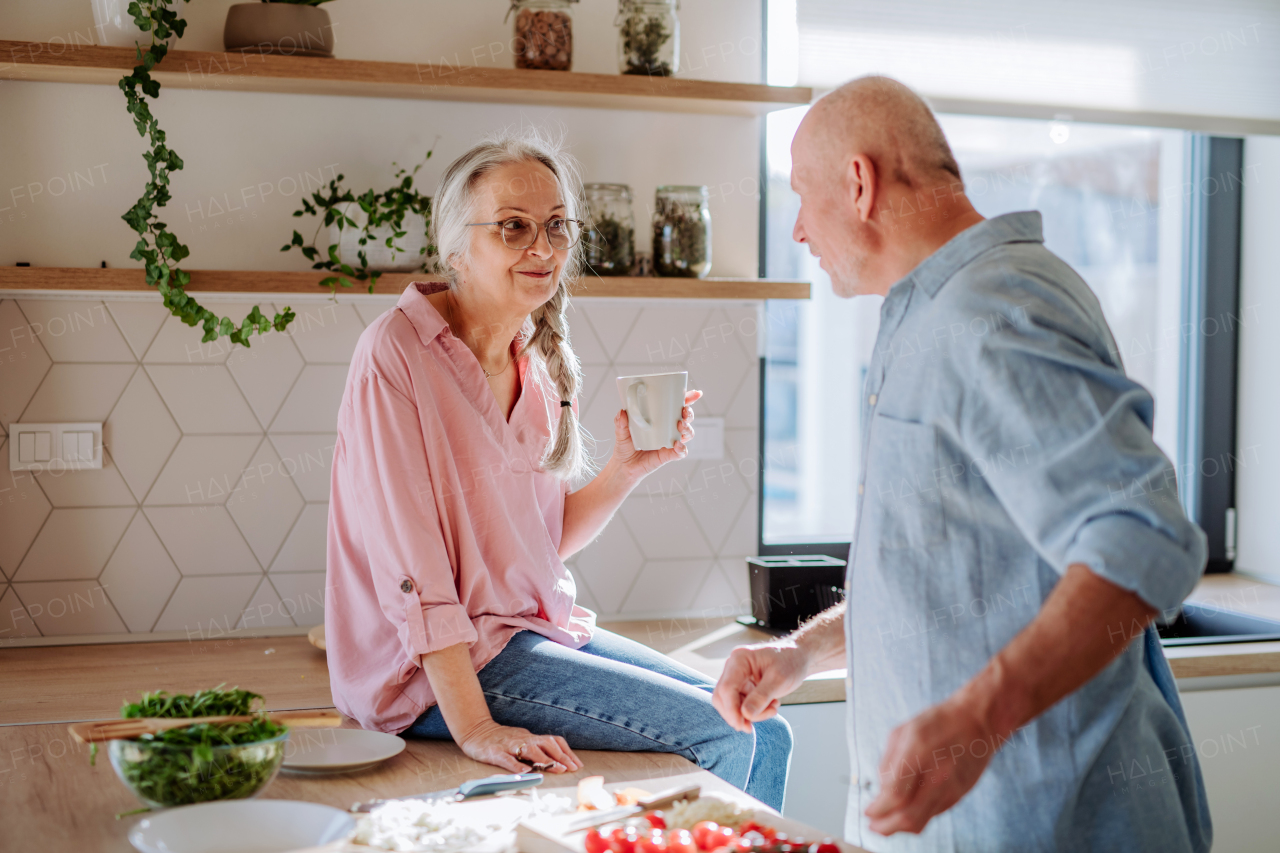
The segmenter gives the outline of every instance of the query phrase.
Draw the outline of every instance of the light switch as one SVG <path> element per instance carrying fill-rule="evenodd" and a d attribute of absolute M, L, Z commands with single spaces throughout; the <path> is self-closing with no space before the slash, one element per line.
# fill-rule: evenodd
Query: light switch
<path fill-rule="evenodd" d="M 692 424 L 695 435 L 688 445 L 689 451 L 688 458 L 699 459 L 723 459 L 725 455 L 724 446 L 724 418 L 695 416 Z"/>
<path fill-rule="evenodd" d="M 102 423 L 10 423 L 9 428 L 9 470 L 50 471 L 102 468 Z"/>

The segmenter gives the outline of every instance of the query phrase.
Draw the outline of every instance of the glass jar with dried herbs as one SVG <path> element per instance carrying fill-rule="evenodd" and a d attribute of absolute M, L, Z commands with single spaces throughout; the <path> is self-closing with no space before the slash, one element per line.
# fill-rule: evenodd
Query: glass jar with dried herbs
<path fill-rule="evenodd" d="M 677 72 L 679 56 L 679 23 L 676 13 L 679 0 L 619 0 L 619 8 L 615 23 L 619 28 L 619 69 L 621 74 L 636 74 L 652 76 L 672 76 Z"/>
<path fill-rule="evenodd" d="M 570 4 L 579 0 L 511 0 L 508 17 L 515 11 L 515 19 L 512 46 L 516 68 L 570 71 L 572 63 L 573 43 L 573 23 Z"/>
<path fill-rule="evenodd" d="M 635 260 L 634 220 L 630 187 L 622 184 L 590 183 L 584 186 L 588 217 L 588 225 L 583 237 L 584 257 L 588 272 L 602 276 L 624 276 L 632 274 Z"/>
<path fill-rule="evenodd" d="M 708 275 L 711 267 L 711 220 L 708 204 L 709 192 L 707 186 L 658 186 L 656 193 L 653 221 L 653 275 L 702 278 Z"/>

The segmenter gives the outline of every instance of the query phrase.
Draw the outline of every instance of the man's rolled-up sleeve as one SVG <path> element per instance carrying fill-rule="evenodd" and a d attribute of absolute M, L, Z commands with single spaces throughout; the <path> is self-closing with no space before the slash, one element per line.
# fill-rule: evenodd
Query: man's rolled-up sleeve
<path fill-rule="evenodd" d="M 1020 530 L 1058 573 L 1073 564 L 1084 564 L 1098 575 L 1138 595 L 1157 610 L 1176 610 L 1202 575 L 1207 555 L 1205 534 L 1186 517 L 1177 494 L 1176 469 L 1152 439 L 1153 399 L 1143 387 L 1107 362 L 1073 333 L 1081 328 L 1079 317 L 1062 318 L 1047 308 L 1038 314 L 1034 308 L 1023 315 L 1025 322 L 1006 325 L 979 341 L 965 360 L 964 396 L 960 421 L 961 441 L 972 458 L 983 460 L 983 476 Z"/>
<path fill-rule="evenodd" d="M 353 382 L 350 400 L 353 427 L 348 443 L 349 459 L 373 582 L 382 611 L 397 628 L 405 654 L 411 660 L 459 643 L 474 643 L 478 636 L 458 593 L 431 482 L 420 417 L 416 404 L 373 370 Z"/>

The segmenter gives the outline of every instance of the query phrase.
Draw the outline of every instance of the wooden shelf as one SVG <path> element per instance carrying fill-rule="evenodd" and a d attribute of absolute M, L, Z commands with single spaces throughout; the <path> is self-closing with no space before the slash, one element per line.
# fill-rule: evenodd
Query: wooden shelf
<path fill-rule="evenodd" d="M 752 116 L 810 103 L 811 88 L 716 82 L 690 79 L 391 62 L 295 56 L 264 55 L 252 52 L 214 52 L 174 50 L 151 73 L 166 88 L 252 91 L 639 110 Z M 0 40 L 0 79 L 114 85 L 137 64 L 133 48 Z"/>
<path fill-rule="evenodd" d="M 727 278 L 583 277 L 571 293 L 579 297 L 758 299 L 810 299 L 810 283 L 801 281 L 740 278 Z M 140 269 L 0 267 L 0 294 L 7 290 L 60 290 L 124 292 L 155 291 L 145 284 L 144 272 Z M 251 295 L 280 293 L 326 295 L 328 290 L 317 285 L 328 274 L 323 271 L 256 271 L 188 270 L 192 277 L 187 289 L 192 292 L 244 293 Z M 420 273 L 387 273 L 380 277 L 374 294 L 393 295 L 401 293 L 410 281 L 435 281 L 439 277 Z M 367 286 L 355 281 L 357 288 L 338 288 L 341 294 L 365 294 Z"/>

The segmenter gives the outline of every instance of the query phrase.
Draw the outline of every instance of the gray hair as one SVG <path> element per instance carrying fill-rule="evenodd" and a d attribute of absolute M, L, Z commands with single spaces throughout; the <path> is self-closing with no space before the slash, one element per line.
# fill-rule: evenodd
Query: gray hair
<path fill-rule="evenodd" d="M 483 177 L 510 162 L 535 161 L 544 164 L 554 176 L 566 217 L 580 219 L 583 207 L 581 179 L 576 161 L 564 150 L 563 144 L 534 127 L 517 133 L 506 130 L 492 133 L 454 161 L 442 176 L 432 201 L 431 240 L 435 247 L 434 268 L 455 291 L 461 282 L 454 260 L 469 256 L 473 231 L 465 226 L 474 214 L 477 201 L 476 189 Z M 556 393 L 548 419 L 552 433 L 540 465 L 562 479 L 584 478 L 598 470 L 586 446 L 595 441 L 569 407 L 555 404 L 562 400 L 571 401 L 582 387 L 581 365 L 570 344 L 568 323 L 569 289 L 582 273 L 582 241 L 573 247 L 560 274 L 557 290 L 550 299 L 532 312 L 522 328 L 517 358 L 529 353 L 535 381 L 549 383 Z"/>

